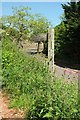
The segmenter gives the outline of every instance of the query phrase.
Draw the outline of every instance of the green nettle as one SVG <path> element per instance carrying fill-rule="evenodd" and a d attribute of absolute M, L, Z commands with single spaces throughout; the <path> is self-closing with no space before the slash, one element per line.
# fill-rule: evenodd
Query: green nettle
<path fill-rule="evenodd" d="M 4 35 L 3 34 L 2 49 L 2 57 L 3 63 L 2 61 L 3 74 L 2 89 L 10 95 L 10 103 L 9 107 L 14 107 L 18 108 L 23 109 L 25 113 L 25 117 L 29 120 L 54 120 L 52 119 L 59 120 L 63 118 L 66 119 L 79 119 L 80 117 L 80 113 L 78 101 L 78 84 L 74 82 L 70 83 L 65 83 L 64 80 L 59 79 L 55 78 L 52 79 L 49 74 L 48 69 L 44 66 L 45 65 L 33 57 L 28 55 L 23 54 L 16 46 L 8 36 Z"/>

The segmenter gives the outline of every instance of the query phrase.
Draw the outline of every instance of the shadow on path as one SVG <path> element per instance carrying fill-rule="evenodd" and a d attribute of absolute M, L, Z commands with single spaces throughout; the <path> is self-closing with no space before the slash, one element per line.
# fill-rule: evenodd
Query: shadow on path
<path fill-rule="evenodd" d="M 56 58 L 55 63 L 56 65 L 60 66 L 60 67 L 73 69 L 80 70 L 80 64 L 77 64 L 70 61 L 70 62 L 65 60 L 57 59 Z"/>

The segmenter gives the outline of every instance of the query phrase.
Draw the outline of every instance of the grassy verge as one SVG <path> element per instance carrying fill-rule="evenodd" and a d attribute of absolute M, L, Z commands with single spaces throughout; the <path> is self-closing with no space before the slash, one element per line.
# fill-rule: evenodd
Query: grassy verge
<path fill-rule="evenodd" d="M 2 61 L 3 74 L 2 89 L 6 91 L 10 96 L 11 101 L 10 103 L 10 107 L 15 107 L 23 109 L 25 112 L 26 110 L 26 118 L 29 120 L 51 120 L 56 119 L 54 120 L 59 120 L 63 118 L 72 118 L 76 119 L 77 118 L 79 119 L 80 116 L 78 108 L 78 96 L 77 98 L 78 88 L 77 83 L 65 83 L 64 80 L 60 80 L 56 78 L 55 77 L 52 81 L 48 71 L 48 69 L 44 66 L 45 65 L 33 57 L 28 55 L 23 54 L 16 46 L 15 44 L 11 42 L 10 38 L 6 36 L 3 36 L 2 47 L 2 55 L 3 63 Z"/>

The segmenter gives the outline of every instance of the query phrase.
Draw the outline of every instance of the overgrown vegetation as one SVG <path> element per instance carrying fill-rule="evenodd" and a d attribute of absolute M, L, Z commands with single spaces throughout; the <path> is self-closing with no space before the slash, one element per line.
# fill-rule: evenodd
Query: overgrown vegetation
<path fill-rule="evenodd" d="M 26 118 L 29 120 L 51 120 L 56 119 L 54 120 L 59 120 L 63 118 L 68 119 L 75 118 L 73 119 L 78 119 L 80 118 L 80 114 L 78 108 L 78 96 L 77 98 L 78 92 L 78 84 L 72 83 L 66 83 L 62 80 L 59 80 L 55 78 L 53 79 L 52 80 L 47 69 L 44 65 L 33 57 L 28 55 L 23 54 L 10 39 L 10 38 L 5 35 L 3 35 L 2 48 L 2 55 L 3 61 L 2 65 L 3 69 L 3 74 L 2 89 L 9 93 L 10 95 L 11 100 L 10 103 L 10 107 L 15 107 L 24 109 L 24 110 L 26 113 Z"/>

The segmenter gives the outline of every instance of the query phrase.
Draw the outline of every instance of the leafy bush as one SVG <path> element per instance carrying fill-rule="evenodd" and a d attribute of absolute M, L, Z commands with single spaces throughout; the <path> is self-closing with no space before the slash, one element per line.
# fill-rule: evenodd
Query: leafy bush
<path fill-rule="evenodd" d="M 37 97 L 34 101 L 32 106 L 31 106 L 28 118 L 30 120 L 41 120 L 39 119 L 48 120 L 61 120 L 62 118 L 67 119 L 79 119 L 80 115 L 79 110 L 78 99 L 77 94 L 78 96 L 78 92 L 77 83 L 75 86 L 75 83 L 64 83 L 64 81 L 59 79 L 60 80 L 56 79 L 53 81 L 51 81 L 51 83 L 45 91 L 42 90 L 41 93 L 39 90 L 39 93 Z"/>
<path fill-rule="evenodd" d="M 10 38 L 6 36 L 4 37 L 3 35 L 2 47 L 3 53 L 2 55 L 3 61 L 2 65 L 3 69 L 3 77 L 2 86 L 3 90 L 6 90 L 10 95 L 11 100 L 10 105 L 10 107 L 16 107 L 24 109 L 27 113 L 26 116 L 28 120 L 59 120 L 63 118 L 68 119 L 75 118 L 73 119 L 78 119 L 80 118 L 80 114 L 78 108 L 79 107 L 78 102 L 78 96 L 77 98 L 78 92 L 78 84 L 72 83 L 65 83 L 64 80 L 62 80 L 55 78 L 52 80 L 48 72 L 47 68 L 40 62 L 33 57 L 26 54 L 26 55 L 21 52 L 16 46 L 15 44 L 11 42 Z"/>
<path fill-rule="evenodd" d="M 65 44 L 64 41 L 66 35 L 65 31 L 65 27 L 63 22 L 62 22 L 54 28 L 55 32 L 54 37 L 54 49 L 55 57 L 59 57 L 63 55 L 63 48 Z"/>

